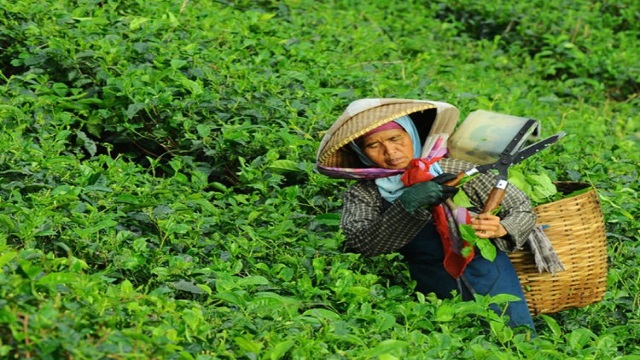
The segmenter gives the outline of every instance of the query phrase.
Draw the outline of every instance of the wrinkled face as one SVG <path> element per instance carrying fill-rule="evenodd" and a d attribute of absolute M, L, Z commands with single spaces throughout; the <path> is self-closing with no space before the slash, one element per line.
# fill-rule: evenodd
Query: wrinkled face
<path fill-rule="evenodd" d="M 410 135 L 405 131 L 401 129 L 391 129 L 375 133 L 364 138 L 362 145 L 363 150 L 365 154 L 373 163 L 382 168 L 391 169 L 403 169 L 408 167 L 409 163 L 413 158 L 413 147 Z"/>

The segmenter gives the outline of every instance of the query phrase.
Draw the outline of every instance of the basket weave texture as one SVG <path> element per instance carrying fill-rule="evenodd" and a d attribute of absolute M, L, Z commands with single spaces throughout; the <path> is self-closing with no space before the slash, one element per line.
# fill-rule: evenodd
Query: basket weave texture
<path fill-rule="evenodd" d="M 566 309 L 583 307 L 601 300 L 606 290 L 607 258 L 604 219 L 599 200 L 594 188 L 578 195 L 535 207 L 535 211 L 538 216 L 538 224 L 546 226 L 545 231 L 566 270 L 555 274 L 538 272 L 532 254 L 527 251 L 515 252 L 509 255 L 523 287 L 530 311 L 534 315 L 559 312 Z M 575 182 L 557 182 L 556 186 L 561 193 L 568 194 L 574 191 L 589 188 L 590 184 Z"/>

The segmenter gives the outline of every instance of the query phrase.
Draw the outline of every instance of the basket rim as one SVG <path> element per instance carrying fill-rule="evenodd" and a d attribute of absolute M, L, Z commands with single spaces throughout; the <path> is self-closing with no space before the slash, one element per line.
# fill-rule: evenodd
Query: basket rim
<path fill-rule="evenodd" d="M 533 209 L 541 209 L 552 206 L 557 206 L 567 202 L 575 201 L 576 198 L 581 197 L 590 196 L 594 196 L 598 199 L 597 193 L 597 189 L 592 184 L 587 182 L 571 181 L 553 181 L 554 185 L 558 188 L 558 192 L 560 192 L 564 195 L 562 198 L 552 201 L 544 203 L 538 204 Z M 562 186 L 576 186 L 576 188 L 566 192 L 561 191 Z M 579 191 L 583 191 L 583 192 L 573 195 L 570 194 Z"/>

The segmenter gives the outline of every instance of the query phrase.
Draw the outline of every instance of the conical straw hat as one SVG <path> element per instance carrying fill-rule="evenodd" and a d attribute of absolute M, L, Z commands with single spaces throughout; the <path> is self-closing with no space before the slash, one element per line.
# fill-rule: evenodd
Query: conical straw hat
<path fill-rule="evenodd" d="M 414 114 L 414 123 L 417 114 L 430 110 L 436 113 L 434 122 L 428 134 L 443 134 L 447 137 L 452 133 L 459 118 L 459 110 L 450 104 L 441 102 L 424 100 L 398 99 L 382 98 L 384 99 L 362 99 L 352 102 L 345 111 L 327 131 L 320 143 L 316 158 L 316 163 L 320 172 L 333 177 L 354 178 L 350 173 L 349 169 L 356 168 L 362 168 L 362 164 L 355 153 L 348 149 L 347 145 L 367 132 L 402 116 Z M 344 174 L 336 173 L 336 169 L 344 169 Z"/>

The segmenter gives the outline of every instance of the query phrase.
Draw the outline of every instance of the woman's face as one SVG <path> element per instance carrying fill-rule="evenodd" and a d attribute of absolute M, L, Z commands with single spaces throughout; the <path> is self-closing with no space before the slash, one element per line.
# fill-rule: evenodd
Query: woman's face
<path fill-rule="evenodd" d="M 405 169 L 413 158 L 413 147 L 410 135 L 405 131 L 401 129 L 390 129 L 377 132 L 364 138 L 362 145 L 364 153 L 373 163 L 382 168 L 391 169 Z"/>

